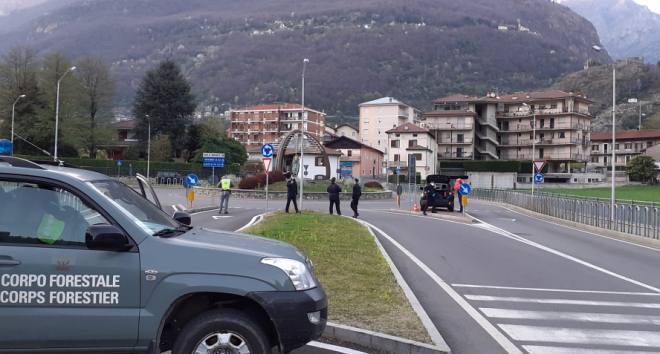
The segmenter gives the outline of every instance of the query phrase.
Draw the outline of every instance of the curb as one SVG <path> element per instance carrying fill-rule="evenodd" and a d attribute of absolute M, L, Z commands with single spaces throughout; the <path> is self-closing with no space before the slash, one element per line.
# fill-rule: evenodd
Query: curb
<path fill-rule="evenodd" d="M 325 330 L 322 336 L 325 338 L 355 345 L 362 347 L 376 350 L 380 353 L 395 354 L 429 354 L 450 353 L 449 347 L 443 348 L 398 337 L 357 328 L 328 322 Z"/>

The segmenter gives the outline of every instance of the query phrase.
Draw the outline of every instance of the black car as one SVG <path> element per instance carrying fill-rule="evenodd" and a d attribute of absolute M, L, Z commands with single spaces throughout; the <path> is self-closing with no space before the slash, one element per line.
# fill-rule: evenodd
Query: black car
<path fill-rule="evenodd" d="M 431 191 L 428 191 L 426 187 L 422 187 L 423 193 L 420 203 L 420 205 L 424 205 L 428 203 L 428 208 L 430 208 L 431 212 L 436 212 L 436 208 L 445 208 L 449 211 L 454 211 L 454 193 L 452 189 L 452 178 L 445 175 L 428 175 L 426 179 L 427 185 L 431 183 L 433 187 Z"/>
<path fill-rule="evenodd" d="M 183 178 L 181 174 L 177 172 L 171 171 L 159 171 L 156 176 L 156 183 L 159 184 L 179 184 L 183 183 Z"/>

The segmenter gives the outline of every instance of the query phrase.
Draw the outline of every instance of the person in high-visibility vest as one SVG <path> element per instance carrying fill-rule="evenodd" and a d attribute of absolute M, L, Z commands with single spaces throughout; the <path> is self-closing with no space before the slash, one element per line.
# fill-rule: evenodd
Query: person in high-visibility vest
<path fill-rule="evenodd" d="M 229 198 L 231 194 L 231 180 L 226 176 L 224 176 L 221 180 L 220 184 L 221 188 L 221 197 L 220 208 L 219 213 L 222 214 L 223 212 L 223 207 L 224 209 L 224 214 L 228 214 L 228 210 Z"/>

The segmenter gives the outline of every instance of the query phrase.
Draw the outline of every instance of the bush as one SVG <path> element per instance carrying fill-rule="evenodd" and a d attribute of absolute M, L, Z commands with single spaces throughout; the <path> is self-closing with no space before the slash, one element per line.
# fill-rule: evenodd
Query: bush
<path fill-rule="evenodd" d="M 370 182 L 366 182 L 364 185 L 365 188 L 370 188 L 383 190 L 384 189 L 382 185 L 379 182 L 375 181 L 368 181 Z"/>
<path fill-rule="evenodd" d="M 393 174 L 388 176 L 388 183 L 397 183 L 396 179 L 396 175 Z M 406 175 L 399 175 L 399 183 L 407 183 L 408 180 Z"/>
<path fill-rule="evenodd" d="M 238 185 L 239 189 L 256 189 L 260 183 L 260 179 L 259 176 L 251 176 L 241 180 Z"/>
<path fill-rule="evenodd" d="M 239 189 L 256 189 L 266 185 L 266 174 L 262 173 L 255 176 L 248 177 L 243 179 L 239 182 Z M 284 174 L 280 171 L 269 172 L 268 180 L 269 184 L 280 182 L 285 180 Z"/>

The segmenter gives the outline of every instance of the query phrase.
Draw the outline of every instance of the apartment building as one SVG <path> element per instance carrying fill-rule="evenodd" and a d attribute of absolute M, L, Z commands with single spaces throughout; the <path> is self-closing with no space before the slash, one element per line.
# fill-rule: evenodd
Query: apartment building
<path fill-rule="evenodd" d="M 436 174 L 438 161 L 437 156 L 438 145 L 430 130 L 411 123 L 405 123 L 395 128 L 386 131 L 388 144 L 389 148 L 386 154 L 386 164 L 388 168 L 388 174 L 395 169 L 400 169 L 401 173 L 410 177 L 410 174 L 408 162 L 412 155 L 415 160 L 415 169 L 416 173 L 421 179 L 425 179 L 427 175 Z"/>
<path fill-rule="evenodd" d="M 388 148 L 386 130 L 395 128 L 406 123 L 417 123 L 421 118 L 421 111 L 394 98 L 390 97 L 384 97 L 379 99 L 363 103 L 359 105 L 360 114 L 359 117 L 359 127 L 360 141 L 381 151 L 387 152 Z"/>
<path fill-rule="evenodd" d="M 443 138 L 449 138 L 448 144 L 439 145 L 440 157 L 449 145 L 449 154 L 445 155 L 447 159 L 468 158 L 480 160 L 492 159 L 513 160 L 525 160 L 542 159 L 548 161 L 552 172 L 570 172 L 570 162 L 587 162 L 589 158 L 590 130 L 592 118 L 589 112 L 589 106 L 592 102 L 582 95 L 555 90 L 520 93 L 502 96 L 491 94 L 484 97 L 457 95 L 441 98 L 434 101 L 434 111 L 424 114 L 424 125 Z M 471 141 L 462 145 L 463 150 L 457 150 L 453 136 L 461 134 L 463 141 Z M 534 120 L 536 124 L 536 136 L 534 136 Z M 537 142 L 533 152 L 533 141 Z"/>
<path fill-rule="evenodd" d="M 617 170 L 622 169 L 627 165 L 629 161 L 635 157 L 646 153 L 649 148 L 660 144 L 660 129 L 649 129 L 645 130 L 640 130 L 622 131 L 616 132 L 614 150 L 616 159 L 615 164 Z M 591 156 L 589 166 L 593 168 L 604 170 L 611 169 L 612 139 L 612 131 L 609 132 L 600 132 L 591 134 Z"/>
<path fill-rule="evenodd" d="M 307 107 L 303 110 L 300 104 L 284 103 L 278 103 L 274 104 L 264 104 L 230 111 L 230 126 L 228 130 L 228 136 L 240 142 L 246 146 L 260 146 L 266 143 L 277 144 L 284 134 L 297 129 L 302 129 L 303 115 L 303 111 L 305 115 L 305 130 L 317 138 L 322 142 L 325 131 L 325 113 L 314 110 Z"/>

